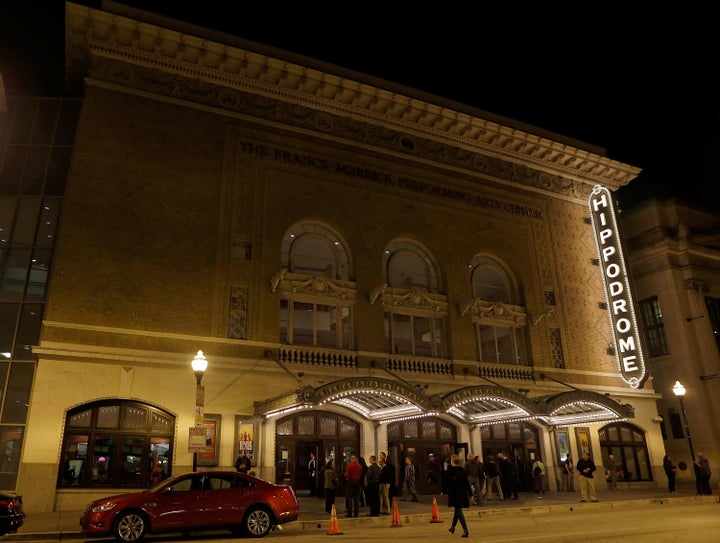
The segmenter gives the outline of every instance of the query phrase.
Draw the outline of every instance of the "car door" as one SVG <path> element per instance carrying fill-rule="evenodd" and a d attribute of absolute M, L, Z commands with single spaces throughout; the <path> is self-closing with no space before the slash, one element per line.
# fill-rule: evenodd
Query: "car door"
<path fill-rule="evenodd" d="M 204 512 L 205 501 L 204 497 L 206 493 L 202 488 L 203 476 L 197 474 L 179 480 L 160 491 L 156 497 L 155 507 L 147 509 L 154 516 L 153 525 L 155 530 L 180 530 L 205 525 Z"/>
<path fill-rule="evenodd" d="M 205 490 L 203 499 L 204 501 L 203 512 L 205 524 L 209 526 L 232 525 L 240 523 L 244 512 L 244 493 L 249 489 L 243 488 L 241 476 L 232 474 L 210 474 L 205 477 L 204 486 Z"/>

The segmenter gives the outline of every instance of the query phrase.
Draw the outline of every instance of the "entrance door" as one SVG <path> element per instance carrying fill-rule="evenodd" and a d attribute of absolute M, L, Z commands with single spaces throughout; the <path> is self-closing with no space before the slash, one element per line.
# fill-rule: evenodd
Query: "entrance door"
<path fill-rule="evenodd" d="M 315 487 L 317 488 L 318 475 L 321 467 L 323 455 L 323 441 L 299 441 L 296 443 L 294 489 L 297 495 L 310 495 L 313 481 L 311 479 L 308 468 L 308 464 L 311 452 L 315 455 L 316 465 Z"/>

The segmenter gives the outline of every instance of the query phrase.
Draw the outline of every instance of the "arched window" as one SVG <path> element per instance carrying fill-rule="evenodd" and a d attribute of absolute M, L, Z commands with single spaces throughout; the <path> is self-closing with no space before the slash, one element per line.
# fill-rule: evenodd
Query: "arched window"
<path fill-rule="evenodd" d="M 478 361 L 483 362 L 522 365 L 530 365 L 527 346 L 527 324 L 526 311 L 517 285 L 512 275 L 504 265 L 494 258 L 484 255 L 475 255 L 469 266 L 469 275 L 473 299 L 467 306 L 472 312 L 477 349 Z"/>
<path fill-rule="evenodd" d="M 136 401 L 114 399 L 98 401 L 75 408 L 67 412 L 58 480 L 58 487 L 128 487 L 143 488 L 148 485 L 153 470 L 161 470 L 163 478 L 171 475 L 172 442 L 174 438 L 175 416 L 158 408 Z"/>
<path fill-rule="evenodd" d="M 608 455 L 613 454 L 618 465 L 618 481 L 649 481 L 653 480 L 645 436 L 644 432 L 635 426 L 624 422 L 608 424 L 599 430 L 599 438 L 602 454 L 602 465 L 608 465 Z"/>
<path fill-rule="evenodd" d="M 446 337 L 447 300 L 445 296 L 438 293 L 439 289 L 437 267 L 428 252 L 416 243 L 405 240 L 397 240 L 388 244 L 384 252 L 383 262 L 386 287 L 383 291 L 382 299 L 385 310 L 385 335 L 388 342 L 390 353 L 429 357 L 447 357 Z"/>
<path fill-rule="evenodd" d="M 284 234 L 281 250 L 281 273 L 273 279 L 274 287 L 281 293 L 279 338 L 282 343 L 317 347 L 351 349 L 353 344 L 352 310 L 355 298 L 355 284 L 350 279 L 350 259 L 344 242 L 329 228 L 323 225 L 307 222 L 294 225 Z"/>

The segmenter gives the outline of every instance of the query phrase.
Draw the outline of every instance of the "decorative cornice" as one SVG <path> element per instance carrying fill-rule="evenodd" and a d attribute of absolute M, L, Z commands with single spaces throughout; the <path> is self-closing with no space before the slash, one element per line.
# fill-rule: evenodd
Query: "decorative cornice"
<path fill-rule="evenodd" d="M 389 148 L 413 158 L 427 158 L 505 182 L 584 201 L 595 183 L 615 190 L 631 181 L 641 169 L 604 157 L 599 149 L 587 150 L 561 136 L 530 128 L 517 122 L 441 99 L 390 84 L 366 83 L 369 77 L 348 72 L 348 78 L 330 73 L 330 66 L 308 59 L 288 61 L 292 54 L 273 50 L 272 55 L 262 52 L 263 46 L 235 45 L 239 40 L 194 27 L 184 32 L 99 10 L 66 3 L 66 25 L 68 78 L 76 80 L 86 76 L 122 87 L 144 91 L 259 117 L 293 119 L 318 132 L 361 142 Z"/>

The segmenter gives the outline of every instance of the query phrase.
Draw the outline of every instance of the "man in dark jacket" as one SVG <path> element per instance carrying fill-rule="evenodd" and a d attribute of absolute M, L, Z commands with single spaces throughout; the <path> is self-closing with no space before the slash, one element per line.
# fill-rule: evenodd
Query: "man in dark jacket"
<path fill-rule="evenodd" d="M 384 452 L 380 452 L 380 459 L 381 472 L 380 479 L 380 513 L 389 515 L 391 512 L 391 503 L 393 492 L 393 485 L 395 485 L 396 473 L 395 467 L 389 460 Z"/>
<path fill-rule="evenodd" d="M 503 451 L 498 454 L 498 462 L 501 475 L 501 486 L 503 490 L 503 493 L 506 498 L 515 500 L 519 498 L 517 487 L 516 474 L 514 464 Z"/>

